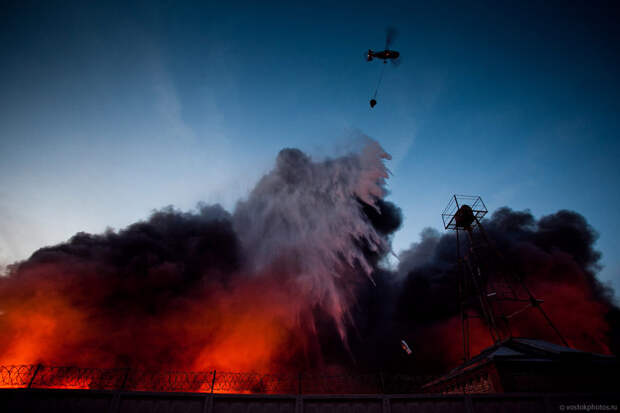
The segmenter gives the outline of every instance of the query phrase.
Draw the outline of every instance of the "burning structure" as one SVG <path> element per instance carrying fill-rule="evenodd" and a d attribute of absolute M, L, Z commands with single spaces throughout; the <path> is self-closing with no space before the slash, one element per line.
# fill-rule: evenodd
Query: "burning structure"
<path fill-rule="evenodd" d="M 459 298 L 463 347 L 463 363 L 448 373 L 425 385 L 424 389 L 429 392 L 446 394 L 520 392 L 614 392 L 620 365 L 615 357 L 581 351 L 570 348 L 563 336 L 542 307 L 543 300 L 536 298 L 513 269 L 505 267 L 505 259 L 488 238 L 481 220 L 488 211 L 480 196 L 454 195 L 442 214 L 445 229 L 455 230 L 458 267 L 461 274 L 459 281 Z M 514 317 L 521 315 L 528 309 L 535 309 L 563 345 L 558 345 L 542 340 L 512 337 L 511 321 Z M 481 320 L 494 344 L 474 357 L 470 358 L 470 320 L 476 318 Z M 463 243 L 458 235 L 462 231 L 467 235 L 466 252 L 462 257 Z"/>
<path fill-rule="evenodd" d="M 20 364 L 73 365 L 108 368 L 112 367 L 202 371 L 283 372 L 342 367 L 335 361 L 353 362 L 347 347 L 348 333 L 354 326 L 358 292 L 376 282 L 378 262 L 389 250 L 389 236 L 400 224 L 400 210 L 384 199 L 387 171 L 383 161 L 389 157 L 376 142 L 368 140 L 358 152 L 316 163 L 298 149 L 284 149 L 279 153 L 274 169 L 260 180 L 252 192 L 230 213 L 218 206 L 201 205 L 196 213 L 185 213 L 168 208 L 155 212 L 148 221 L 136 223 L 121 231 L 95 235 L 79 233 L 65 243 L 36 251 L 28 260 L 14 265 L 0 281 L 0 335 L 0 364 Z"/>
<path fill-rule="evenodd" d="M 297 377 L 299 372 L 330 371 L 337 375 L 376 372 L 437 375 L 462 362 L 462 349 L 456 337 L 461 321 L 457 286 L 460 275 L 454 253 L 455 235 L 424 230 L 421 241 L 402 253 L 397 271 L 379 265 L 390 249 L 391 236 L 401 223 L 400 208 L 385 200 L 388 171 L 383 162 L 390 157 L 377 143 L 369 140 L 357 152 L 317 162 L 297 149 L 285 149 L 278 155 L 274 169 L 263 177 L 249 195 L 231 213 L 218 206 L 201 205 L 196 212 L 181 212 L 169 207 L 156 212 L 146 221 L 97 235 L 79 233 L 63 244 L 40 249 L 25 261 L 14 264 L 0 281 L 0 365 L 73 365 L 104 369 L 246 372 L 272 373 Z M 613 305 L 612 292 L 597 280 L 599 254 L 592 248 L 597 235 L 579 214 L 564 210 L 537 220 L 530 213 L 501 208 L 483 222 L 506 264 L 518 269 L 535 295 L 545 297 L 545 310 L 572 347 L 608 355 L 618 350 L 618 309 Z M 555 339 L 543 319 L 517 320 L 509 326 L 513 335 Z M 494 344 L 484 324 L 473 319 L 469 327 L 469 351 L 474 355 Z M 213 389 L 209 374 L 197 375 Z M 411 355 L 401 351 L 401 341 L 409 344 Z M 489 266 L 497 265 L 491 256 Z"/>
<path fill-rule="evenodd" d="M 459 280 L 459 301 L 461 314 L 464 360 L 469 362 L 470 354 L 470 344 L 469 323 L 471 318 L 480 318 L 488 330 L 491 338 L 496 345 L 502 341 L 512 337 L 510 320 L 531 308 L 537 310 L 562 343 L 567 346 L 569 345 L 542 307 L 544 301 L 536 298 L 514 270 L 506 267 L 504 257 L 491 243 L 480 221 L 488 211 L 482 199 L 478 196 L 454 195 L 442 214 L 445 229 L 454 229 L 456 236 L 456 248 L 459 271 L 462 275 Z M 484 260 L 480 257 L 486 253 L 488 259 L 489 253 L 493 253 L 497 264 L 490 274 L 484 271 Z M 462 257 L 460 252 L 462 248 L 459 231 L 466 233 L 468 240 L 468 252 Z M 478 229 L 478 240 L 475 239 L 474 228 Z"/>
<path fill-rule="evenodd" d="M 498 288 L 484 293 L 488 299 L 493 300 L 493 292 L 500 293 L 508 289 L 494 275 L 507 267 L 517 272 L 535 297 L 544 297 L 544 310 L 571 348 L 603 354 L 618 354 L 618 311 L 613 302 L 613 292 L 597 280 L 599 253 L 592 248 L 597 235 L 581 216 L 571 211 L 562 211 L 536 220 L 528 211 L 518 212 L 502 207 L 483 223 L 487 235 L 501 255 L 501 259 L 487 248 L 478 248 L 478 258 L 490 278 L 489 285 L 495 284 Z M 546 317 L 532 310 L 510 319 L 509 326 L 499 317 L 498 321 L 503 335 L 492 337 L 485 319 L 468 317 L 469 340 L 460 340 L 459 330 L 463 327 L 462 298 L 457 287 L 463 275 L 457 264 L 456 232 L 441 234 L 433 230 L 427 230 L 421 234 L 423 239 L 401 255 L 400 271 L 404 280 L 397 313 L 402 320 L 407 320 L 416 327 L 409 330 L 406 341 L 419 343 L 417 351 L 425 369 L 436 371 L 433 367 L 440 365 L 447 371 L 464 362 L 468 358 L 511 337 L 532 337 L 551 342 L 561 342 L 555 330 L 549 326 Z M 524 304 L 517 302 L 493 302 L 498 315 L 512 314 Z M 474 244 L 480 245 L 480 234 L 474 233 Z"/>

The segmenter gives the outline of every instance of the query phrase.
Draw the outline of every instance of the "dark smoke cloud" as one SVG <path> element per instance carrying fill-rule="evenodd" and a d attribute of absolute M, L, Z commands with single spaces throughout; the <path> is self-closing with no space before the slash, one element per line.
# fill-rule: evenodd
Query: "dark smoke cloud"
<path fill-rule="evenodd" d="M 535 295 L 546 300 L 543 306 L 571 345 L 580 349 L 604 353 L 618 353 L 618 310 L 613 301 L 613 291 L 598 280 L 595 275 L 600 268 L 600 253 L 594 249 L 597 234 L 580 214 L 563 210 L 536 220 L 529 211 L 514 211 L 508 208 L 501 208 L 483 222 L 490 239 L 503 256 L 502 263 L 490 254 L 485 255 L 486 271 L 490 274 L 505 265 L 516 270 Z M 378 309 L 367 333 L 379 324 L 382 336 L 390 339 L 375 339 L 375 353 L 382 355 L 372 361 L 387 369 L 398 369 L 405 363 L 418 372 L 439 372 L 459 363 L 462 353 L 462 345 L 458 302 L 456 256 L 456 239 L 453 233 L 441 233 L 429 227 L 422 232 L 420 241 L 401 253 L 398 275 L 373 295 L 370 290 L 366 305 L 377 306 L 376 302 L 393 302 L 391 310 Z M 512 322 L 513 335 L 541 338 L 557 342 L 557 337 L 533 309 Z M 492 344 L 483 325 L 473 325 L 472 330 L 473 353 Z M 414 355 L 408 359 L 396 350 L 395 341 L 405 337 L 414 351 Z"/>
<path fill-rule="evenodd" d="M 201 205 L 194 212 L 182 212 L 170 207 L 155 212 L 148 220 L 98 235 L 79 233 L 63 244 L 40 249 L 27 260 L 12 266 L 0 282 L 0 364 L 38 363 L 91 366 L 145 366 L 183 370 L 273 371 L 280 372 L 333 368 L 349 371 L 397 371 L 423 374 L 440 372 L 459 362 L 461 342 L 457 291 L 455 237 L 432 229 L 423 230 L 420 241 L 401 254 L 398 271 L 388 271 L 379 264 L 391 250 L 391 237 L 403 221 L 399 207 L 385 200 L 388 173 L 383 161 L 390 158 L 376 142 L 368 140 L 361 150 L 338 158 L 316 161 L 297 149 L 283 149 L 273 167 L 231 214 L 218 206 Z M 597 280 L 600 255 L 594 248 L 597 235 L 581 215 L 565 210 L 536 220 L 530 213 L 502 208 L 483 224 L 506 260 L 500 263 L 491 256 L 486 257 L 490 270 L 502 263 L 518 270 L 535 294 L 545 299 L 545 308 L 572 345 L 588 351 L 617 352 L 619 310 L 612 305 L 612 291 Z M 530 312 L 526 321 L 514 326 L 518 334 L 556 340 L 541 320 Z M 473 351 L 490 344 L 482 326 L 473 326 Z M 415 353 L 407 357 L 399 346 L 405 338 Z"/>
<path fill-rule="evenodd" d="M 170 356 L 181 337 L 165 337 L 167 333 L 174 334 L 164 325 L 157 325 L 158 319 L 163 323 L 188 300 L 209 300 L 210 292 L 224 287 L 241 263 L 240 246 L 228 213 L 218 206 L 200 206 L 196 213 L 184 213 L 169 207 L 153 213 L 148 221 L 136 223 L 118 232 L 109 231 L 100 235 L 78 233 L 65 243 L 40 249 L 29 259 L 13 267 L 8 277 L 0 279 L 0 305 L 6 313 L 0 320 L 0 328 L 5 338 L 0 345 L 0 354 L 9 354 L 21 351 L 20 347 L 31 345 L 42 348 L 41 354 L 35 354 L 32 362 L 41 361 L 67 363 L 81 361 L 105 365 L 156 364 L 163 359 L 188 364 L 182 354 Z M 39 312 L 59 311 L 48 320 L 30 325 L 30 320 L 23 320 L 23 325 L 13 321 L 21 315 L 36 320 Z M 22 329 L 42 329 L 33 333 L 28 344 L 21 342 Z M 145 337 L 154 343 L 145 343 Z M 45 334 L 50 327 L 54 332 Z M 45 360 L 46 355 L 53 360 Z"/>
<path fill-rule="evenodd" d="M 400 226 L 400 210 L 385 200 L 384 182 L 388 175 L 382 160 L 390 158 L 375 141 L 367 140 L 359 152 L 318 162 L 296 149 L 281 150 L 273 170 L 262 178 L 247 198 L 239 203 L 232 214 L 217 206 L 200 205 L 196 212 L 182 212 L 169 207 L 154 213 L 147 221 L 136 223 L 118 232 L 110 231 L 98 235 L 79 233 L 63 244 L 40 249 L 25 261 L 12 266 L 7 277 L 0 278 L 0 332 L 5 339 L 0 343 L 0 360 L 4 363 L 78 364 L 88 366 L 116 366 L 139 365 L 180 369 L 276 370 L 288 365 L 301 370 L 320 366 L 331 348 L 347 354 L 347 331 L 353 324 L 358 289 L 372 284 L 377 262 L 390 250 L 389 235 Z"/>

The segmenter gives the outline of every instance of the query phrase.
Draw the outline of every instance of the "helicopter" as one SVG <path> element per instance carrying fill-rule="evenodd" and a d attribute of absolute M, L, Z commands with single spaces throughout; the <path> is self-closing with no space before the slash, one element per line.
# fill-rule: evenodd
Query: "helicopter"
<path fill-rule="evenodd" d="M 370 48 L 366 53 L 366 61 L 370 62 L 374 59 L 378 59 L 382 60 L 385 65 L 389 59 L 393 64 L 398 65 L 400 62 L 399 58 L 401 54 L 397 51 L 390 49 L 390 46 L 397 34 L 396 29 L 392 28 L 388 28 L 386 31 L 386 38 L 385 49 L 381 51 L 374 51 Z M 373 96 L 370 100 L 370 107 L 373 108 L 377 103 L 376 99 L 379 87 L 381 83 L 383 76 L 384 69 L 383 71 L 382 69 L 379 79 L 375 92 Z"/>
<path fill-rule="evenodd" d="M 372 61 L 374 57 L 375 58 L 382 59 L 386 64 L 388 59 L 392 60 L 397 59 L 400 55 L 399 51 L 395 51 L 387 49 L 382 51 L 376 52 L 370 49 L 369 49 L 367 53 L 367 61 Z"/>

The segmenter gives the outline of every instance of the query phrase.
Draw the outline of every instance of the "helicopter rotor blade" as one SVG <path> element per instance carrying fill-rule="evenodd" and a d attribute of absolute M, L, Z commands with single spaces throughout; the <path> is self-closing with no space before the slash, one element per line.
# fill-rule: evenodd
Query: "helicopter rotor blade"
<path fill-rule="evenodd" d="M 398 31 L 396 28 L 392 27 L 388 27 L 386 30 L 386 44 L 385 48 L 387 51 L 394 40 L 395 40 L 398 35 Z"/>
<path fill-rule="evenodd" d="M 400 65 L 402 62 L 401 57 L 398 57 L 398 58 L 391 60 L 391 63 L 396 67 L 400 66 Z"/>

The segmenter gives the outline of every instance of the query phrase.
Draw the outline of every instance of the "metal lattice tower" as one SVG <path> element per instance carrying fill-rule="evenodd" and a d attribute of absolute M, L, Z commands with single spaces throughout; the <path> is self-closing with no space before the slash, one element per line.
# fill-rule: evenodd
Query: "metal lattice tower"
<path fill-rule="evenodd" d="M 506 265 L 501 265 L 490 274 L 483 265 L 483 254 L 491 255 L 501 264 L 506 262 L 500 251 L 490 242 L 481 223 L 482 218 L 489 212 L 480 196 L 454 195 L 442 213 L 444 229 L 456 231 L 457 249 L 457 258 L 459 270 L 459 302 L 460 306 L 464 357 L 465 361 L 470 360 L 470 342 L 469 319 L 480 318 L 485 323 L 494 344 L 512 337 L 509 320 L 530 308 L 537 309 L 565 346 L 569 345 L 541 306 L 543 300 L 536 299 L 514 270 Z M 465 254 L 461 255 L 461 235 L 464 231 L 467 245 Z M 500 305 L 503 301 L 513 307 L 511 313 L 505 314 Z"/>

